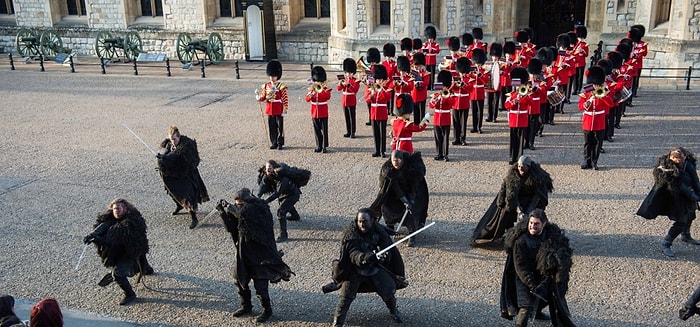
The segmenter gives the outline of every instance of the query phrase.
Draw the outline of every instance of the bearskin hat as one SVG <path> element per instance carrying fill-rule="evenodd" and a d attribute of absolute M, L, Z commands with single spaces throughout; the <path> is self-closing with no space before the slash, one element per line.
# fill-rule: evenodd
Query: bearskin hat
<path fill-rule="evenodd" d="M 452 51 L 459 51 L 460 47 L 460 42 L 458 37 L 452 36 L 447 41 L 448 48 Z"/>
<path fill-rule="evenodd" d="M 541 75 L 542 71 L 542 61 L 540 61 L 540 59 L 532 57 L 530 60 L 527 67 L 527 72 L 530 74 L 537 75 Z"/>
<path fill-rule="evenodd" d="M 375 64 L 380 62 L 381 60 L 381 55 L 378 49 L 373 47 L 367 50 L 367 53 L 366 58 L 368 63 L 370 64 L 375 63 Z"/>
<path fill-rule="evenodd" d="M 418 53 L 413 54 L 413 61 L 415 65 L 425 65 L 426 63 L 424 54 L 420 52 L 416 52 Z"/>
<path fill-rule="evenodd" d="M 603 68 L 599 66 L 592 66 L 587 70 L 586 75 L 586 83 L 589 84 L 600 85 L 604 84 L 605 78 L 605 72 Z"/>
<path fill-rule="evenodd" d="M 566 33 L 568 34 L 570 43 L 570 47 L 573 47 L 577 42 L 577 36 L 575 32 L 574 31 L 570 31 Z"/>
<path fill-rule="evenodd" d="M 520 80 L 522 84 L 526 84 L 529 79 L 529 75 L 527 70 L 525 68 L 521 67 L 516 67 L 512 69 L 510 74 L 511 80 L 518 79 Z"/>
<path fill-rule="evenodd" d="M 515 54 L 516 46 L 514 42 L 512 41 L 508 41 L 503 44 L 503 53 L 505 54 L 509 54 L 513 55 Z"/>
<path fill-rule="evenodd" d="M 344 72 L 355 73 L 357 72 L 357 66 L 356 61 L 351 58 L 345 58 L 342 64 Z"/>
<path fill-rule="evenodd" d="M 378 79 L 385 80 L 388 78 L 388 74 L 385 66 L 381 65 L 375 65 L 373 68 L 373 75 L 375 79 Z"/>
<path fill-rule="evenodd" d="M 575 35 L 576 33 L 577 38 L 586 38 L 587 36 L 587 28 L 584 26 L 576 26 L 574 29 Z"/>
<path fill-rule="evenodd" d="M 394 57 L 396 53 L 396 48 L 394 44 L 392 43 L 385 43 L 383 47 L 383 53 L 385 57 Z"/>
<path fill-rule="evenodd" d="M 623 62 L 629 59 L 631 54 L 632 48 L 630 44 L 626 43 L 621 43 L 617 45 L 616 50 L 618 52 L 622 55 Z"/>
<path fill-rule="evenodd" d="M 605 75 L 611 75 L 612 73 L 613 68 L 612 63 L 609 59 L 600 59 L 596 64 L 596 65 L 601 67 L 604 69 Z"/>
<path fill-rule="evenodd" d="M 467 46 L 469 46 L 473 44 L 474 42 L 474 38 L 472 34 L 468 33 L 464 33 L 462 36 L 461 41 L 462 39 L 462 45 Z"/>
<path fill-rule="evenodd" d="M 327 80 L 327 76 L 326 72 L 324 68 L 320 66 L 314 66 L 311 72 L 312 76 L 312 80 L 315 82 L 324 82 Z"/>
<path fill-rule="evenodd" d="M 530 27 L 528 26 L 522 29 L 527 32 L 528 38 L 529 40 L 533 40 L 534 38 L 534 30 Z"/>
<path fill-rule="evenodd" d="M 515 33 L 515 38 L 517 42 L 524 43 L 522 42 L 527 42 L 529 38 L 528 32 L 524 30 L 520 30 Z"/>
<path fill-rule="evenodd" d="M 612 51 L 607 54 L 607 58 L 611 61 L 613 69 L 619 69 L 621 66 L 623 62 L 623 58 L 620 52 L 616 51 Z"/>
<path fill-rule="evenodd" d="M 476 48 L 472 50 L 472 59 L 474 63 L 483 64 L 486 62 L 487 58 L 486 54 L 484 50 L 479 48 Z"/>
<path fill-rule="evenodd" d="M 409 38 L 402 38 L 400 41 L 400 50 L 402 51 L 407 50 L 405 51 L 409 51 L 413 49 L 413 43 L 411 39 Z"/>
<path fill-rule="evenodd" d="M 411 68 L 411 64 L 409 59 L 405 56 L 402 55 L 397 57 L 396 62 L 397 62 L 397 66 L 396 66 L 398 71 L 406 72 L 410 72 Z"/>
<path fill-rule="evenodd" d="M 620 44 L 624 43 L 628 45 L 633 49 L 634 47 L 634 43 L 632 39 L 628 38 L 623 38 L 617 43 Z"/>
<path fill-rule="evenodd" d="M 556 45 L 558 48 L 562 48 L 567 49 L 570 47 L 571 43 L 571 41 L 568 34 L 566 33 L 562 33 L 557 36 Z"/>
<path fill-rule="evenodd" d="M 630 28 L 636 28 L 640 30 L 641 32 L 641 37 L 644 37 L 645 33 L 645 29 L 646 30 L 644 25 L 638 24 L 636 25 L 634 25 Z"/>
<path fill-rule="evenodd" d="M 267 63 L 266 72 L 267 76 L 274 76 L 278 78 L 276 79 L 280 79 L 282 75 L 282 66 L 281 64 L 278 60 L 274 59 Z"/>
<path fill-rule="evenodd" d="M 542 64 L 547 66 L 551 65 L 554 59 L 553 56 L 552 50 L 548 47 L 542 47 L 537 51 L 536 56 L 541 62 Z"/>
<path fill-rule="evenodd" d="M 552 62 L 556 61 L 557 60 L 559 55 L 558 50 L 559 49 L 555 46 L 550 46 L 548 47 L 550 51 L 548 52 L 550 53 Z"/>
<path fill-rule="evenodd" d="M 468 73 L 471 69 L 471 61 L 466 57 L 461 57 L 456 60 L 455 67 L 457 72 L 462 73 Z"/>
<path fill-rule="evenodd" d="M 501 57 L 503 56 L 503 46 L 499 43 L 493 43 L 490 45 L 489 54 L 490 56 Z"/>
<path fill-rule="evenodd" d="M 425 33 L 425 37 L 429 39 L 436 39 L 436 31 L 435 27 L 431 26 L 427 26 L 424 31 Z"/>
<path fill-rule="evenodd" d="M 483 32 L 482 28 L 477 27 L 472 29 L 472 35 L 474 39 L 478 40 L 482 40 L 483 38 Z"/>
<path fill-rule="evenodd" d="M 413 113 L 414 105 L 414 103 L 410 94 L 400 94 L 397 98 L 395 103 L 396 105 L 398 115 L 402 115 L 409 114 Z"/>
<path fill-rule="evenodd" d="M 643 34 L 641 30 L 633 27 L 630 30 L 628 33 L 628 37 L 634 42 L 640 43 L 639 42 L 641 41 L 642 35 Z"/>
<path fill-rule="evenodd" d="M 451 72 L 446 70 L 443 70 L 438 73 L 437 77 L 437 81 L 443 85 L 443 88 L 447 88 L 451 87 L 452 83 L 452 76 Z"/>
<path fill-rule="evenodd" d="M 412 41 L 412 49 L 414 50 L 418 50 L 422 49 L 423 43 L 423 41 L 419 38 L 414 38 Z"/>

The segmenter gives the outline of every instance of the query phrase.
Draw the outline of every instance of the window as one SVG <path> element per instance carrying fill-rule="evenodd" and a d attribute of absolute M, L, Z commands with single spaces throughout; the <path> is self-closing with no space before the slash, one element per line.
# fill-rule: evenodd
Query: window
<path fill-rule="evenodd" d="M 619 12 L 625 10 L 625 0 L 618 0 L 617 3 L 617 11 Z"/>
<path fill-rule="evenodd" d="M 86 11 L 85 0 L 68 0 L 67 5 L 68 15 L 83 16 L 87 15 Z"/>
<path fill-rule="evenodd" d="M 330 0 L 304 0 L 304 17 L 316 17 L 314 18 L 330 17 Z"/>
<path fill-rule="evenodd" d="M 241 2 L 237 0 L 220 0 L 219 9 L 220 17 L 231 17 L 229 18 L 238 17 L 243 17 L 243 10 Z"/>
<path fill-rule="evenodd" d="M 671 0 L 659 0 L 656 8 L 654 22 L 655 26 L 657 26 L 661 24 L 669 21 L 671 8 Z"/>
<path fill-rule="evenodd" d="M 389 1 L 385 1 L 381 0 L 380 2 L 379 0 L 379 18 L 378 16 L 379 25 L 391 25 L 391 2 Z"/>
<path fill-rule="evenodd" d="M 150 16 L 152 17 L 163 16 L 162 0 L 140 0 L 141 10 L 141 16 Z"/>
<path fill-rule="evenodd" d="M 339 23 L 338 24 L 338 30 L 342 30 L 346 28 L 347 24 L 346 14 L 346 0 L 339 0 L 337 10 L 338 8 L 338 16 L 337 18 Z"/>
<path fill-rule="evenodd" d="M 432 0 L 424 0 L 424 4 L 423 21 L 425 23 L 433 23 L 432 16 Z"/>
<path fill-rule="evenodd" d="M 12 0 L 0 0 L 0 14 L 13 15 L 14 13 L 13 3 Z"/>

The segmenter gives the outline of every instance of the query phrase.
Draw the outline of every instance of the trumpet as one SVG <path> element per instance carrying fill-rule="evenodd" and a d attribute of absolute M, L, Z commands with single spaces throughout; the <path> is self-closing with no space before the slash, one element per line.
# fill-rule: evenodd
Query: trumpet
<path fill-rule="evenodd" d="M 531 91 L 530 87 L 526 84 L 521 84 L 517 89 L 518 96 L 523 97 L 528 95 Z"/>
<path fill-rule="evenodd" d="M 380 83 L 378 82 L 374 82 L 376 83 L 372 84 L 372 88 L 373 92 L 378 92 L 382 90 L 383 90 L 384 86 Z"/>
<path fill-rule="evenodd" d="M 325 87 L 325 82 L 321 82 L 315 81 L 309 88 L 309 92 L 314 92 L 318 93 L 322 92 Z"/>
<path fill-rule="evenodd" d="M 602 85 L 596 85 L 593 91 L 592 90 L 594 97 L 598 98 L 602 98 L 606 96 L 607 95 L 609 91 Z"/>
<path fill-rule="evenodd" d="M 451 96 L 451 90 L 450 92 L 449 88 L 443 88 L 439 93 L 440 96 L 444 98 Z"/>

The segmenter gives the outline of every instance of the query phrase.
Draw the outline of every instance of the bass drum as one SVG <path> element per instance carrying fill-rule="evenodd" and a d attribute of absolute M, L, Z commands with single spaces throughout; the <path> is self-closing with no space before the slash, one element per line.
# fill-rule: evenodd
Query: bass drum
<path fill-rule="evenodd" d="M 492 63 L 490 74 L 491 74 L 490 83 L 486 85 L 490 85 L 490 89 L 493 90 L 499 90 L 500 84 L 500 62 L 497 61 Z"/>

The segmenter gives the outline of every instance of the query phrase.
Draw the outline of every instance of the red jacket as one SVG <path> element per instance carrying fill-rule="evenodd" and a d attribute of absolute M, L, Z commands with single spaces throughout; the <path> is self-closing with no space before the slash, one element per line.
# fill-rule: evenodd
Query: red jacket
<path fill-rule="evenodd" d="M 393 57 L 389 58 L 391 59 L 387 58 L 383 61 L 381 63 L 386 69 L 387 73 L 387 77 L 391 80 L 393 76 L 398 75 L 397 67 L 397 63 Z"/>
<path fill-rule="evenodd" d="M 391 146 L 392 151 L 397 149 L 403 151 L 410 153 L 413 153 L 414 151 L 412 140 L 412 134 L 415 132 L 419 132 L 425 130 L 427 126 L 426 124 L 417 125 L 411 121 L 404 120 L 403 118 L 398 118 L 393 120 L 392 126 L 394 137 L 392 141 Z"/>
<path fill-rule="evenodd" d="M 331 97 L 331 89 L 324 87 L 321 92 L 309 91 L 305 97 L 305 101 L 311 103 L 311 118 L 328 118 L 328 101 Z"/>
<path fill-rule="evenodd" d="M 436 65 L 437 63 L 437 55 L 439 54 L 440 50 L 439 44 L 435 41 L 427 40 L 427 41 L 423 43 L 422 51 L 425 55 L 426 63 L 426 65 Z"/>
<path fill-rule="evenodd" d="M 261 86 L 262 90 L 258 101 L 262 102 L 266 102 L 265 110 L 265 114 L 271 116 L 279 116 L 287 112 L 288 106 L 288 102 L 287 87 L 283 84 L 279 82 L 275 83 L 269 82 Z M 270 94 L 270 100 L 266 99 Z"/>
<path fill-rule="evenodd" d="M 476 72 L 472 72 L 468 74 L 470 79 L 474 81 L 473 85 L 473 89 L 470 95 L 470 100 L 485 100 L 485 85 L 490 79 L 490 73 L 482 68 L 481 68 Z"/>
<path fill-rule="evenodd" d="M 461 84 L 453 82 L 453 83 L 450 89 L 454 94 L 453 109 L 458 110 L 466 110 L 470 109 L 471 94 L 474 88 L 473 86 L 474 82 L 469 80 L 468 74 L 464 74 L 464 76 L 459 77 Z"/>
<path fill-rule="evenodd" d="M 414 82 L 412 81 L 410 73 L 409 74 L 399 75 L 400 79 L 393 81 L 393 89 L 397 98 L 401 94 L 406 94 L 410 95 L 414 88 Z"/>
<path fill-rule="evenodd" d="M 532 102 L 529 95 L 523 97 L 519 96 L 517 90 L 515 90 L 508 95 L 505 102 L 505 106 L 508 111 L 508 119 L 510 128 L 524 128 L 528 127 L 528 116 Z"/>
<path fill-rule="evenodd" d="M 579 40 L 574 46 L 574 51 L 573 49 L 574 54 L 576 57 L 575 62 L 575 66 L 576 68 L 585 67 L 586 65 L 586 61 L 589 54 L 589 48 L 588 44 L 584 41 Z"/>
<path fill-rule="evenodd" d="M 343 82 L 342 82 L 337 85 L 337 90 L 342 92 L 341 101 L 341 106 L 347 107 L 356 106 L 357 102 L 357 92 L 359 91 L 360 85 L 359 81 L 355 77 L 346 78 Z"/>
<path fill-rule="evenodd" d="M 610 93 L 601 98 L 594 97 L 592 90 L 591 92 L 586 92 L 579 96 L 579 109 L 583 112 L 582 123 L 582 129 L 585 131 L 600 131 L 605 130 L 606 124 L 606 116 L 613 105 Z M 588 99 L 591 101 L 587 104 Z"/>
<path fill-rule="evenodd" d="M 388 110 L 387 106 L 391 98 L 391 90 L 387 88 L 384 88 L 377 92 L 370 93 L 367 98 L 371 104 L 370 119 L 380 121 L 386 121 L 388 118 Z"/>
<path fill-rule="evenodd" d="M 446 97 L 441 96 L 441 92 L 437 92 L 432 95 L 430 99 L 429 106 L 430 108 L 434 109 L 434 113 L 433 122 L 434 126 L 451 126 L 451 113 L 450 109 L 453 108 L 454 96 L 450 95 Z"/>
<path fill-rule="evenodd" d="M 427 99 L 428 86 L 430 81 L 431 74 L 424 70 L 419 71 L 421 77 L 419 81 L 417 78 L 414 82 L 414 88 L 411 92 L 412 99 L 416 103 L 428 100 Z"/>

